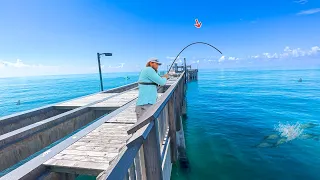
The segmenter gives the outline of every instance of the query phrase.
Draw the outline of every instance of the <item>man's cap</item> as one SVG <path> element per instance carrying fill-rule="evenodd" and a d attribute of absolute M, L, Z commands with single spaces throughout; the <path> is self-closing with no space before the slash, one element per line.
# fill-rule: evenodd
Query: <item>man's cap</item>
<path fill-rule="evenodd" d="M 158 63 L 156 64 L 161 65 L 162 63 L 157 60 L 159 59 L 155 58 L 151 58 L 147 61 L 149 62 Z"/>

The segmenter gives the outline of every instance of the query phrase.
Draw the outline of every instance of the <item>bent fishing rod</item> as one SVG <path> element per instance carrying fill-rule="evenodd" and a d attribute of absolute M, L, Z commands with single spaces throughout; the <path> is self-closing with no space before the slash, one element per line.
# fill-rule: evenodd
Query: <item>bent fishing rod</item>
<path fill-rule="evenodd" d="M 195 42 L 193 43 L 192 43 L 183 48 L 175 58 L 167 72 L 167 74 L 169 73 L 173 65 L 183 51 L 190 46 L 196 44 L 203 44 L 207 45 L 211 47 L 217 51 L 222 55 L 222 52 L 218 49 L 212 45 L 208 43 L 202 42 Z"/>
<path fill-rule="evenodd" d="M 193 43 L 192 43 L 183 48 L 175 58 L 171 65 L 166 74 L 168 74 L 170 71 L 175 62 L 183 51 L 190 46 L 196 44 L 203 44 L 207 45 L 211 47 L 217 51 L 222 55 L 222 52 L 214 46 L 208 43 L 202 42 L 195 42 Z M 158 91 L 161 87 L 159 84 L 158 87 L 159 85 L 158 89 Z M 154 83 L 153 83 L 150 84 L 153 84 L 158 85 Z"/>

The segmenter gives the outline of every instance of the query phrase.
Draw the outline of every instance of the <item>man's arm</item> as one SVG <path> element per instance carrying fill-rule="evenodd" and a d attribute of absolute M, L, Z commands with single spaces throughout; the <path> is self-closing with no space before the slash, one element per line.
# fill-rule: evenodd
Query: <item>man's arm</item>
<path fill-rule="evenodd" d="M 148 74 L 148 76 L 149 80 L 150 80 L 155 83 L 161 86 L 165 85 L 167 80 L 166 78 L 162 78 L 152 69 L 150 69 L 147 74 Z"/>

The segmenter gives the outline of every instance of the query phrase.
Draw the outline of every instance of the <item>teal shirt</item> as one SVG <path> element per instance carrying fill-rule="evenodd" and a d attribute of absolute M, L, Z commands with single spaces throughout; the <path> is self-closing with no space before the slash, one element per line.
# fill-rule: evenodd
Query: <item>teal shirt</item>
<path fill-rule="evenodd" d="M 157 86 L 153 85 L 145 85 L 139 84 L 139 92 L 138 99 L 136 105 L 142 105 L 151 104 L 155 104 L 157 99 Z M 141 71 L 138 82 L 146 82 L 151 83 L 153 82 L 161 86 L 165 85 L 167 80 L 164 78 L 160 77 L 158 73 L 151 67 L 146 67 Z"/>

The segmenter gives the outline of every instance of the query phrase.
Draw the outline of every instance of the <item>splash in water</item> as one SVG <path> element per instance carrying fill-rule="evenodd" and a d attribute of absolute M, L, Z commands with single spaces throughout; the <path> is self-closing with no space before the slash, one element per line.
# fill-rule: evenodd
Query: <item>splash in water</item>
<path fill-rule="evenodd" d="M 296 124 L 292 124 L 286 123 L 288 124 L 283 124 L 279 122 L 278 126 L 275 126 L 275 130 L 279 132 L 281 136 L 286 138 L 288 142 L 298 137 L 302 134 L 303 130 L 301 127 L 300 123 L 298 121 Z"/>

